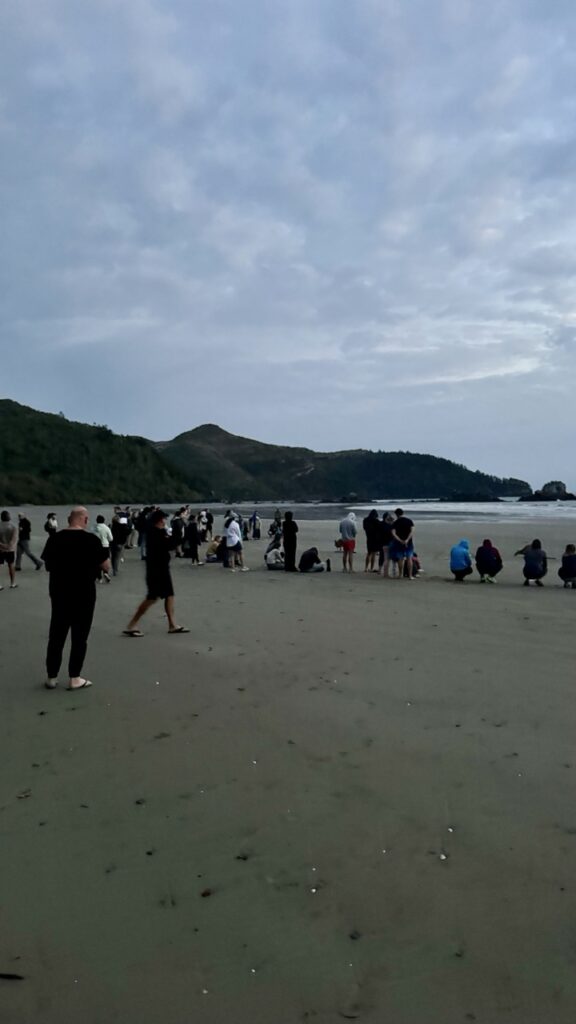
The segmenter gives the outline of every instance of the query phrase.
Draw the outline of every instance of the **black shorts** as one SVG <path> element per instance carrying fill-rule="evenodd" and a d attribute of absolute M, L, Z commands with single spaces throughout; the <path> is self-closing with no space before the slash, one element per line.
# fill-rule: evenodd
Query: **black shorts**
<path fill-rule="evenodd" d="M 158 573 L 153 575 L 147 576 L 147 600 L 165 599 L 174 595 L 174 591 L 170 572 Z"/>
<path fill-rule="evenodd" d="M 15 554 L 14 550 L 9 552 L 0 552 L 0 565 L 6 564 L 7 565 L 13 565 L 15 561 Z"/>

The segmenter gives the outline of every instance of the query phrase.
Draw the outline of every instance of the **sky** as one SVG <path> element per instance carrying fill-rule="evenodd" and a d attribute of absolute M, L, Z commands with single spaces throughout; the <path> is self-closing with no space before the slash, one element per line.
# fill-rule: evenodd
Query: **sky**
<path fill-rule="evenodd" d="M 576 3 L 568 0 L 187 0 L 17 0 L 0 13 L 0 394 L 27 405 L 161 441 L 207 421 L 263 441 L 330 450 L 361 448 L 429 452 L 485 471 L 527 479 L 534 486 L 559 478 L 576 490 L 573 454 L 576 350 Z"/>

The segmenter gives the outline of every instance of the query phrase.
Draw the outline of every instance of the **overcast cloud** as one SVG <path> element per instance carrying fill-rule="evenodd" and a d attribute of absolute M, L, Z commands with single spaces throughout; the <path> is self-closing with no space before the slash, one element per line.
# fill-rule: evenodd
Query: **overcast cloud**
<path fill-rule="evenodd" d="M 0 21 L 1 389 L 6 398 L 161 440 L 206 421 L 261 440 L 329 449 L 361 447 L 423 451 L 450 457 L 476 468 L 523 477 L 535 485 L 556 477 L 576 488 L 573 460 L 576 315 L 576 5 L 570 0 L 118 0 L 22 0 L 4 5 Z"/>

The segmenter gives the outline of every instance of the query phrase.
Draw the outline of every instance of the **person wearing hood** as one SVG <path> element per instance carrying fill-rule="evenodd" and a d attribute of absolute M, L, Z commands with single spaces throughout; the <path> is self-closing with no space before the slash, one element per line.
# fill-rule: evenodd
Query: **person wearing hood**
<path fill-rule="evenodd" d="M 482 544 L 476 551 L 475 560 L 477 570 L 480 576 L 480 582 L 496 583 L 496 575 L 502 570 L 503 566 L 502 558 L 498 549 L 494 547 L 490 539 L 485 539 Z"/>
<path fill-rule="evenodd" d="M 356 519 L 355 513 L 351 512 L 339 523 L 339 529 L 342 541 L 343 565 L 342 572 L 353 572 L 353 559 L 355 548 L 355 539 L 357 534 Z"/>
<path fill-rule="evenodd" d="M 455 582 L 464 582 L 465 578 L 473 572 L 468 540 L 463 539 L 451 548 L 450 555 L 450 569 L 455 578 Z"/>

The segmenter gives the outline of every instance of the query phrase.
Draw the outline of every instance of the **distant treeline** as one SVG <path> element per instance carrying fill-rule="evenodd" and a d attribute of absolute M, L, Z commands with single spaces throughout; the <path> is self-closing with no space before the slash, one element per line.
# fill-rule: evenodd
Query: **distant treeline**
<path fill-rule="evenodd" d="M 201 426 L 168 442 L 154 443 L 140 437 L 115 435 L 108 427 L 70 422 L 61 415 L 42 413 L 9 400 L 0 400 L 0 504 L 89 502 L 93 503 L 121 501 L 130 503 L 195 501 L 282 500 L 341 500 L 403 497 L 481 499 L 531 494 L 528 483 L 514 479 L 500 479 L 434 456 L 404 452 L 374 452 L 361 450 L 319 454 L 308 449 L 270 445 L 231 434 L 214 425 Z"/>

